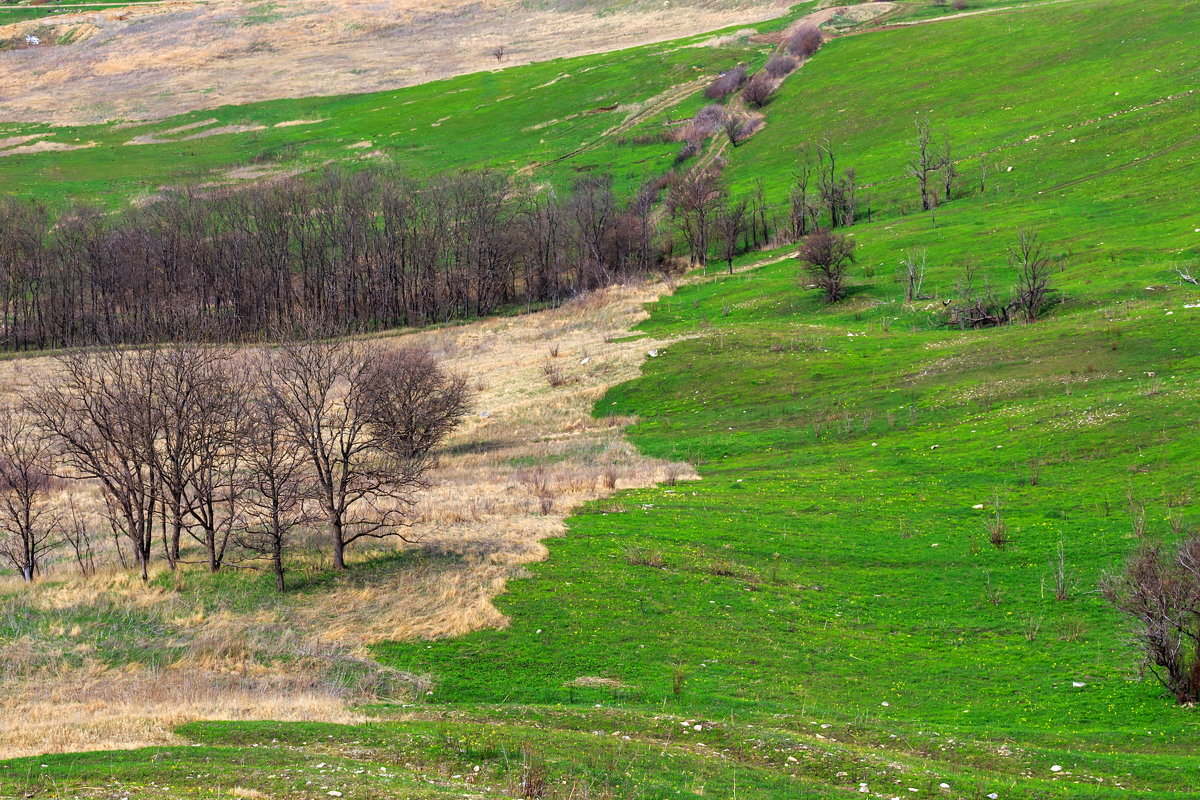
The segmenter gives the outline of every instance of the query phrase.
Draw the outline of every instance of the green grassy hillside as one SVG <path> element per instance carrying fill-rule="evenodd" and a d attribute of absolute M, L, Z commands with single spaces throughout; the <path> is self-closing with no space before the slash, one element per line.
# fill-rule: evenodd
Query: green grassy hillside
<path fill-rule="evenodd" d="M 1097 580 L 1147 538 L 1168 540 L 1198 523 L 1196 411 L 1200 388 L 1200 288 L 1180 283 L 1174 267 L 1200 255 L 1198 97 L 1189 46 L 1200 34 L 1200 8 L 1166 0 L 1079 0 L 843 37 L 828 44 L 766 106 L 767 128 L 726 155 L 732 186 L 746 191 L 761 177 L 772 202 L 784 203 L 798 145 L 828 140 L 871 197 L 872 219 L 847 230 L 860 246 L 850 299 L 829 308 L 801 284 L 788 250 L 742 257 L 738 274 L 691 282 L 653 307 L 641 333 L 680 338 L 647 364 L 642 378 L 612 390 L 595 412 L 638 416 L 632 439 L 647 453 L 692 461 L 703 480 L 624 493 L 581 510 L 548 558 L 498 600 L 512 626 L 452 640 L 385 644 L 373 653 L 383 664 L 434 678 L 437 687 L 417 705 L 370 708 L 387 719 L 359 726 L 211 722 L 181 729 L 193 746 L 25 759 L 0 763 L 0 796 L 226 797 L 234 784 L 281 797 L 509 797 L 535 778 L 546 797 L 1200 798 L 1195 709 L 1176 707 L 1149 675 L 1141 675 L 1122 620 L 1098 593 Z M 767 47 L 747 43 L 720 50 L 661 47 L 465 78 L 388 95 L 413 105 L 380 109 L 381 97 L 287 102 L 213 113 L 224 123 L 328 117 L 320 129 L 274 128 L 236 138 L 242 161 L 264 148 L 315 159 L 366 138 L 379 148 L 392 125 L 400 133 L 390 155 L 417 168 L 553 161 L 613 124 L 599 113 L 532 131 L 535 120 L 653 96 L 685 77 L 767 55 Z M 0 181 L 27 195 L 67 192 L 122 198 L 168 177 L 173 157 L 194 152 L 195 174 L 231 162 L 220 137 L 136 148 L 116 144 L 128 131 L 74 131 L 83 139 L 113 136 L 102 148 L 0 160 Z M 1001 292 L 1014 280 L 1004 254 L 1021 230 L 1038 231 L 1061 264 L 1053 279 L 1064 301 L 1041 323 L 963 332 L 940 324 L 962 264 L 974 260 Z M 933 216 L 910 211 L 917 191 L 903 173 L 918 112 L 949 132 L 962 175 L 956 196 Z M 675 147 L 611 143 L 558 164 L 558 171 L 615 168 L 626 186 L 671 162 Z M 905 305 L 896 271 L 903 249 L 929 249 L 928 299 Z M 503 127 L 480 104 L 511 93 Z M 987 532 L 999 519 L 1008 542 L 996 547 Z M 1145 508 L 1145 532 L 1137 534 L 1130 508 Z M 977 189 L 980 158 L 989 165 L 986 192 Z M 118 174 L 98 156 L 121 154 Z M 423 131 L 408 145 L 404 125 Z"/>

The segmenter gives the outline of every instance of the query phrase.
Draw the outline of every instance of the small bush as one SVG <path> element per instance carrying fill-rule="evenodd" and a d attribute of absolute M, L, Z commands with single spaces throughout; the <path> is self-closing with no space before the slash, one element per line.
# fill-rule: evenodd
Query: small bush
<path fill-rule="evenodd" d="M 706 138 L 719 130 L 724 124 L 727 117 L 727 110 L 719 104 L 709 104 L 696 113 L 691 123 L 693 136 L 688 138 Z"/>
<path fill-rule="evenodd" d="M 756 107 L 760 108 L 766 105 L 775 89 L 775 82 L 764 72 L 759 72 L 747 84 L 742 95 L 746 102 Z"/>
<path fill-rule="evenodd" d="M 767 74 L 776 79 L 780 79 L 788 75 L 798 67 L 797 62 L 792 58 L 786 55 L 781 54 L 773 57 L 768 61 L 764 69 Z"/>
<path fill-rule="evenodd" d="M 846 273 L 850 264 L 854 261 L 855 241 L 823 229 L 807 236 L 800 246 L 797 256 L 805 273 L 810 276 L 823 293 L 825 301 L 832 303 L 842 299 L 846 293 Z"/>
<path fill-rule="evenodd" d="M 652 550 L 640 547 L 631 547 L 626 551 L 625 556 L 626 561 L 629 565 L 636 566 L 645 566 L 658 569 L 662 569 L 666 568 L 666 564 L 664 554 L 660 551 Z"/>
<path fill-rule="evenodd" d="M 1133 639 L 1143 654 L 1143 666 L 1153 674 L 1181 705 L 1200 701 L 1200 653 L 1194 644 L 1200 640 L 1200 535 L 1193 534 L 1173 547 L 1155 543 L 1143 546 L 1130 559 L 1121 572 L 1105 576 L 1101 583 L 1103 595 L 1133 623 Z"/>
<path fill-rule="evenodd" d="M 675 663 L 672 675 L 672 693 L 677 697 L 681 695 L 683 690 L 686 678 L 686 674 L 682 663 Z"/>
<path fill-rule="evenodd" d="M 700 147 L 700 142 L 693 140 L 687 140 L 677 155 L 675 160 L 677 164 L 686 161 L 698 154 Z"/>
<path fill-rule="evenodd" d="M 747 76 L 746 66 L 740 65 L 719 75 L 705 90 L 705 96 L 710 99 L 718 100 L 726 97 L 740 88 L 745 81 Z"/>
<path fill-rule="evenodd" d="M 968 3 L 964 0 L 953 0 L 952 7 L 954 10 L 961 11 L 968 7 Z"/>
<path fill-rule="evenodd" d="M 549 384 L 553 388 L 557 388 L 569 383 L 566 375 L 558 364 L 549 363 L 543 366 L 543 372 Z"/>
<path fill-rule="evenodd" d="M 812 25 L 806 25 L 797 29 L 788 40 L 788 51 L 793 55 L 803 59 L 811 56 L 823 45 L 823 37 L 817 27 Z"/>
<path fill-rule="evenodd" d="M 547 768 L 541 759 L 537 757 L 529 744 L 525 743 L 522 747 L 522 757 L 521 778 L 517 796 L 531 800 L 549 797 L 552 792 Z"/>

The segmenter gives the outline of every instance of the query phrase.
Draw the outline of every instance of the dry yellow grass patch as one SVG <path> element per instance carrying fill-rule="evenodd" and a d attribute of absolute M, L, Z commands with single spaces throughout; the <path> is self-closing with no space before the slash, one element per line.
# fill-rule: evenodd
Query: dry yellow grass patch
<path fill-rule="evenodd" d="M 564 534 L 564 518 L 580 503 L 620 489 L 695 477 L 689 466 L 644 458 L 621 436 L 629 418 L 594 418 L 590 411 L 609 386 L 635 377 L 648 352 L 667 346 L 655 340 L 615 341 L 646 315 L 642 307 L 667 289 L 663 283 L 645 283 L 594 292 L 554 310 L 430 331 L 386 336 L 398 345 L 423 344 L 440 353 L 449 367 L 470 376 L 476 390 L 473 414 L 452 437 L 415 511 L 415 523 L 407 535 L 421 539 L 419 545 L 386 545 L 455 554 L 455 558 L 424 558 L 391 570 L 354 569 L 330 589 L 288 596 L 251 612 L 208 612 L 187 589 L 187 571 L 145 586 L 131 574 L 112 569 L 86 579 L 71 576 L 71 564 L 61 561 L 46 581 L 28 588 L 11 579 L 0 583 L 0 615 L 35 611 L 40 615 L 99 608 L 119 619 L 149 620 L 153 646 L 175 655 L 156 666 L 104 667 L 96 660 L 94 633 L 69 623 L 0 643 L 0 658 L 8 665 L 0 686 L 0 758 L 54 751 L 139 746 L 170 741 L 173 726 L 199 718 L 349 721 L 355 718 L 346 705 L 375 693 L 425 691 L 424 679 L 385 669 L 369 661 L 364 646 L 383 640 L 447 637 L 507 623 L 491 601 L 526 564 L 546 557 L 545 538 Z M 47 378 L 48 358 L 0 361 L 0 396 Z M 76 502 L 95 512 L 96 495 L 87 493 Z M 360 564 L 372 554 L 350 551 Z M 321 569 L 316 556 L 308 572 Z"/>
<path fill-rule="evenodd" d="M 43 139 L 32 143 L 8 148 L 0 151 L 0 157 L 6 156 L 44 152 L 66 151 L 89 148 L 97 145 L 95 141 L 78 144 Z"/>
<path fill-rule="evenodd" d="M 520 0 L 292 0 L 284 4 L 265 4 L 252 0 L 213 0 L 204 4 L 144 5 L 55 16 L 55 25 L 91 32 L 71 44 L 25 48 L 0 54 L 0 119 L 78 124 L 117 119 L 156 119 L 192 110 L 278 98 L 357 93 L 395 88 L 503 66 L 602 52 L 763 20 L 786 12 L 790 0 L 695 0 L 667 5 L 649 0 L 623 5 L 617 13 L 596 14 L 610 2 L 563 3 L 535 9 Z M 508 52 L 500 66 L 490 53 L 499 44 Z M 0 26 L 0 39 L 16 35 L 17 26 Z"/>
<path fill-rule="evenodd" d="M 358 722 L 364 718 L 346 710 L 344 698 L 323 688 L 300 685 L 283 685 L 259 678 L 238 681 L 221 672 L 194 669 L 187 666 L 159 669 L 115 670 L 96 666 L 66 671 L 49 678 L 24 682 L 3 701 L 3 713 L 0 717 L 0 759 L 55 752 L 139 747 L 172 742 L 174 727 L 196 719 Z"/>

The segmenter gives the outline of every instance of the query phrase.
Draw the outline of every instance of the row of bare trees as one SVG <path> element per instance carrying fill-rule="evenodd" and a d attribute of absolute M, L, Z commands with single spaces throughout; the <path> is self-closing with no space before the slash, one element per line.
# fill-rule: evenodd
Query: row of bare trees
<path fill-rule="evenodd" d="M 622 204 L 607 177 L 588 177 L 563 194 L 518 185 L 498 174 L 484 171 L 419 180 L 379 169 L 348 173 L 332 169 L 315 179 L 292 178 L 239 190 L 209 191 L 183 188 L 137 208 L 110 215 L 79 206 L 56 216 L 38 204 L 11 198 L 0 200 L 0 347 L 15 350 L 108 342 L 135 343 L 192 337 L 196 331 L 227 341 L 257 340 L 270 330 L 311 322 L 339 332 L 366 331 L 482 315 L 516 304 L 552 302 L 652 268 L 661 260 L 647 224 L 654 203 L 637 196 Z"/>
<path fill-rule="evenodd" d="M 57 358 L 55 370 L 0 421 L 0 551 L 30 581 L 54 546 L 68 541 L 79 553 L 64 497 L 78 484 L 91 484 L 103 498 L 103 517 L 146 579 L 156 545 L 172 570 L 187 558 L 186 540 L 193 541 L 210 571 L 249 557 L 270 560 L 280 589 L 284 589 L 284 557 L 299 530 L 322 529 L 335 568 L 344 569 L 346 548 L 360 539 L 405 536 L 415 496 L 432 464 L 434 449 L 467 413 L 469 401 L 466 379 L 448 373 L 428 351 L 369 342 L 303 338 L 255 351 L 202 344 L 76 350 Z"/>
<path fill-rule="evenodd" d="M 789 199 L 791 235 L 795 241 L 823 227 L 834 228 L 852 226 L 858 218 L 859 209 L 857 174 L 853 167 L 839 170 L 838 157 L 831 143 L 825 142 L 814 148 L 805 147 L 799 148 L 796 168 L 793 174 L 793 184 Z"/>

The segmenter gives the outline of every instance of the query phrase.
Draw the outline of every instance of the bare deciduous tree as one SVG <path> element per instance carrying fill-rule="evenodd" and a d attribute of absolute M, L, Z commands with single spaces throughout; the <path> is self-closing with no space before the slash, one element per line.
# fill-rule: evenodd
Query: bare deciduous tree
<path fill-rule="evenodd" d="M 815 219 L 818 213 L 816 206 L 809 199 L 809 188 L 815 167 L 811 153 L 807 148 L 800 148 L 796 169 L 793 171 L 794 181 L 790 196 L 790 208 L 791 232 L 793 241 L 798 241 L 806 235 L 811 227 L 816 227 Z"/>
<path fill-rule="evenodd" d="M 236 533 L 236 541 L 241 547 L 270 559 L 278 592 L 286 591 L 284 557 L 298 529 L 312 519 L 306 503 L 313 495 L 313 484 L 304 452 L 291 434 L 288 418 L 269 394 L 264 392 L 256 396 L 249 409 L 250 422 L 245 442 L 246 448 L 243 467 L 246 471 L 245 492 L 242 497 L 244 508 L 244 527 Z"/>
<path fill-rule="evenodd" d="M 668 204 L 674 223 L 688 244 L 690 260 L 706 269 L 715 220 L 725 194 L 719 175 L 713 169 L 696 169 L 687 174 L 673 186 L 668 198 Z"/>
<path fill-rule="evenodd" d="M 60 536 L 61 516 L 50 500 L 54 454 L 50 438 L 34 426 L 27 414 L 12 408 L 4 409 L 0 421 L 0 553 L 29 582 L 40 572 L 45 556 L 62 543 Z"/>
<path fill-rule="evenodd" d="M 927 263 L 927 250 L 923 249 L 905 251 L 902 260 L 902 275 L 905 285 L 905 301 L 910 302 L 919 297 L 925 275 Z"/>
<path fill-rule="evenodd" d="M 837 157 L 832 145 L 827 142 L 818 147 L 818 160 L 816 168 L 820 198 L 829 215 L 829 228 L 854 225 L 857 210 L 857 190 L 856 173 L 853 167 L 847 168 L 839 175 L 837 168 Z"/>
<path fill-rule="evenodd" d="M 234 362 L 230 353 L 220 353 L 202 370 L 198 387 L 201 400 L 190 426 L 190 477 L 185 487 L 186 532 L 204 548 L 208 569 L 216 573 L 223 565 L 228 544 L 241 525 L 241 495 L 244 489 L 243 462 L 249 425 L 253 420 L 248 411 L 251 383 L 245 377 L 244 365 Z"/>
<path fill-rule="evenodd" d="M 1014 305 L 1022 314 L 1026 322 L 1036 322 L 1045 309 L 1052 291 L 1051 282 L 1053 263 L 1051 258 L 1045 255 L 1043 246 L 1037 234 L 1023 231 L 1019 235 L 1017 246 L 1009 247 L 1009 262 L 1011 267 L 1017 271 L 1017 283 L 1015 289 Z"/>
<path fill-rule="evenodd" d="M 833 303 L 843 298 L 846 292 L 845 279 L 849 265 L 854 261 L 854 241 L 825 229 L 821 229 L 808 236 L 802 241 L 797 256 L 804 270 L 823 292 L 826 302 Z"/>
<path fill-rule="evenodd" d="M 384 350 L 369 364 L 364 378 L 363 397 L 365 412 L 373 425 L 381 447 L 394 457 L 403 461 L 409 470 L 422 469 L 434 450 L 454 428 L 458 426 L 470 409 L 469 389 L 466 378 L 445 371 L 431 352 L 417 346 Z"/>
<path fill-rule="evenodd" d="M 1158 543 L 1145 546 L 1134 554 L 1121 572 L 1105 576 L 1100 585 L 1104 596 L 1134 622 L 1133 638 L 1143 653 L 1144 664 L 1180 704 L 1200 702 L 1200 536 L 1193 534 L 1172 549 Z"/>
<path fill-rule="evenodd" d="M 271 354 L 264 369 L 266 391 L 280 411 L 311 467 L 317 499 L 323 515 L 336 569 L 345 569 L 345 547 L 362 538 L 404 537 L 414 493 L 423 486 L 423 476 L 430 463 L 416 442 L 428 443 L 428 432 L 438 425 L 424 416 L 408 428 L 410 440 L 380 419 L 384 413 L 376 380 L 397 378 L 396 370 L 415 368 L 420 362 L 389 358 L 379 344 L 304 340 L 285 343 Z M 398 421 L 399 409 L 388 410 Z M 414 455 L 405 454 L 405 447 L 413 447 Z M 427 405 L 425 415 L 436 409 Z"/>
<path fill-rule="evenodd" d="M 721 254 L 727 263 L 729 273 L 733 274 L 733 261 L 743 248 L 743 240 L 748 228 L 749 216 L 749 199 L 745 197 L 728 202 L 720 211 L 717 222 L 721 243 Z"/>
<path fill-rule="evenodd" d="M 906 173 L 911 177 L 915 178 L 918 184 L 922 210 L 930 210 L 932 201 L 929 189 L 930 175 L 935 172 L 938 166 L 938 158 L 934 151 L 934 147 L 930 123 L 927 117 L 921 116 L 917 118 L 916 126 L 917 134 L 915 152 L 906 166 Z"/>
<path fill-rule="evenodd" d="M 938 165 L 944 192 L 942 201 L 947 202 L 952 199 L 952 192 L 954 183 L 958 176 L 958 169 L 953 157 L 951 141 L 947 135 L 943 135 L 941 150 L 938 161 Z"/>
<path fill-rule="evenodd" d="M 501 62 L 504 58 L 507 52 L 506 46 L 502 45 L 498 45 L 491 50 L 491 55 L 496 59 L 497 63 Z"/>
<path fill-rule="evenodd" d="M 76 504 L 72 496 L 68 501 L 68 506 L 62 525 L 63 538 L 70 546 L 81 575 L 86 577 L 94 574 L 96 567 L 96 554 L 95 550 L 96 532 L 89 517 Z"/>
<path fill-rule="evenodd" d="M 99 484 L 113 531 L 128 539 L 144 581 L 148 578 L 160 489 L 155 463 L 155 436 L 159 426 L 153 397 L 154 377 L 161 354 L 157 347 L 129 350 L 108 347 L 70 352 L 57 358 L 57 370 L 25 399 L 34 422 L 44 433 L 54 436 L 69 477 L 94 479 Z"/>

